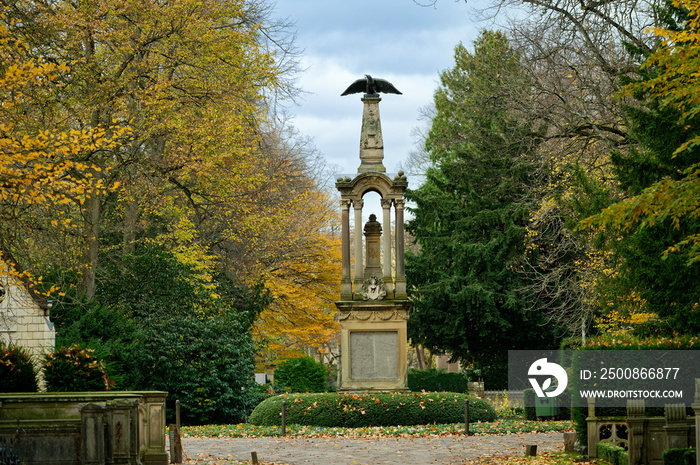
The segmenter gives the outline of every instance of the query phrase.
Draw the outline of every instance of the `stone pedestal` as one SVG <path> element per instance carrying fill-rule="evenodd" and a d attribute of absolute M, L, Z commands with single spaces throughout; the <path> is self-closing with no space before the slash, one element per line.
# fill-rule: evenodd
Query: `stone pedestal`
<path fill-rule="evenodd" d="M 342 353 L 340 391 L 387 391 L 391 392 L 407 390 L 406 382 L 407 360 L 407 335 L 406 328 L 408 316 L 407 309 L 411 306 L 409 301 L 354 302 L 335 302 L 340 312 L 339 318 L 341 327 L 341 355 Z"/>

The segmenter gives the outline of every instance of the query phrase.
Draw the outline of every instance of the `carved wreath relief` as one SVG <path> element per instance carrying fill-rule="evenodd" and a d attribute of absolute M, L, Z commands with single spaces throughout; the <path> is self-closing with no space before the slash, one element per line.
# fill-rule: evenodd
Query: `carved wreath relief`
<path fill-rule="evenodd" d="M 386 286 L 382 278 L 372 275 L 371 277 L 364 280 L 362 285 L 361 294 L 364 300 L 380 300 L 384 298 L 387 293 Z"/>

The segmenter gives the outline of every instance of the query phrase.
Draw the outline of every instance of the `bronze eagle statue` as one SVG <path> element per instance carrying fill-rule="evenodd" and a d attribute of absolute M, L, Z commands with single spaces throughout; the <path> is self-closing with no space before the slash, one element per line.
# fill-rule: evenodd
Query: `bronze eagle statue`
<path fill-rule="evenodd" d="M 358 79 L 345 90 L 341 95 L 342 96 L 348 95 L 354 93 L 364 92 L 368 96 L 377 96 L 379 92 L 388 93 L 403 94 L 395 88 L 391 83 L 383 79 L 376 79 L 366 74 L 364 79 Z"/>

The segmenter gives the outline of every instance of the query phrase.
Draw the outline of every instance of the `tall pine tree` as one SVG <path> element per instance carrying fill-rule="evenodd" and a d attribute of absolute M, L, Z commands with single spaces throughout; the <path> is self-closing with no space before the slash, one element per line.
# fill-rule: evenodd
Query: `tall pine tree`
<path fill-rule="evenodd" d="M 473 54 L 460 44 L 455 49 L 455 67 L 441 74 L 441 85 L 435 95 L 436 114 L 425 145 L 432 161 L 424 185 L 405 194 L 416 205 L 411 209 L 413 216 L 407 227 L 421 248 L 407 257 L 407 277 L 414 301 L 409 329 L 411 339 L 434 351 L 451 353 L 454 358 L 473 363 L 481 370 L 488 388 L 505 388 L 507 351 L 514 349 L 550 348 L 555 344 L 554 329 L 544 326 L 542 316 L 529 310 L 521 290 L 524 286 L 523 275 L 519 273 L 520 259 L 525 253 L 526 226 L 531 205 L 527 198 L 532 182 L 534 168 L 526 158 L 543 134 L 512 105 L 529 90 L 527 81 L 520 71 L 520 57 L 502 33 L 485 31 L 474 43 Z"/>

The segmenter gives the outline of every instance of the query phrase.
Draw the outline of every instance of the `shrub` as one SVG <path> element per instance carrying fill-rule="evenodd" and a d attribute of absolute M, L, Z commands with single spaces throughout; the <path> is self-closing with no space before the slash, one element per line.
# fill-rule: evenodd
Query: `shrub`
<path fill-rule="evenodd" d="M 93 355 L 94 350 L 80 347 L 77 343 L 67 348 L 61 347 L 53 352 L 46 355 L 44 362 L 44 375 L 48 391 L 69 392 L 100 391 L 108 390 L 112 384 L 106 372 L 104 362 Z"/>
<path fill-rule="evenodd" d="M 274 375 L 275 383 L 280 391 L 295 392 L 325 392 L 327 389 L 327 379 L 328 371 L 325 365 L 317 362 L 311 357 L 305 357 L 289 359 L 281 362 L 275 370 Z"/>
<path fill-rule="evenodd" d="M 468 379 L 466 375 L 462 373 L 449 373 L 443 369 L 430 368 L 425 370 L 413 369 L 408 369 L 407 382 L 409 390 L 416 392 L 425 391 L 433 391 L 437 392 L 442 391 L 463 393 L 468 392 Z"/>
<path fill-rule="evenodd" d="M 264 391 L 256 388 L 253 380 L 255 347 L 250 330 L 256 316 L 269 302 L 269 295 L 262 286 L 249 288 L 231 281 L 224 274 L 207 280 L 201 270 L 180 260 L 171 253 L 154 248 L 139 248 L 134 255 L 127 255 L 116 261 L 107 260 L 99 281 L 94 302 L 86 301 L 78 295 L 63 298 L 52 310 L 58 329 L 57 346 L 77 344 L 94 348 L 96 355 L 104 355 L 110 379 L 117 377 L 119 390 L 160 390 L 169 392 L 166 402 L 166 417 L 173 423 L 175 402 L 180 401 L 182 422 L 186 424 L 221 423 L 237 423 L 242 421 L 265 395 Z"/>
<path fill-rule="evenodd" d="M 599 442 L 596 446 L 597 457 L 613 465 L 628 465 L 628 452 L 623 448 L 613 444 Z"/>
<path fill-rule="evenodd" d="M 282 402 L 286 402 L 286 423 L 293 424 L 333 427 L 402 426 L 437 423 L 439 424 L 464 422 L 464 395 L 457 393 L 410 393 L 374 394 L 325 393 L 321 394 L 287 394 L 270 398 L 259 404 L 250 416 L 249 423 L 265 426 L 280 425 Z M 483 400 L 468 396 L 470 403 L 470 422 L 480 422 L 495 421 L 496 414 L 492 406 Z"/>
<path fill-rule="evenodd" d="M 7 345 L 0 341 L 0 392 L 36 392 L 37 388 L 36 371 L 30 355 L 22 348 L 11 344 Z"/>
<path fill-rule="evenodd" d="M 663 452 L 663 465 L 695 465 L 696 461 L 696 448 L 683 449 L 685 448 L 677 448 L 675 449 L 669 449 Z"/>

